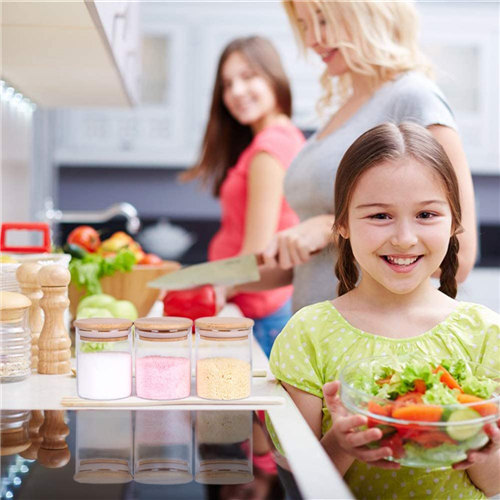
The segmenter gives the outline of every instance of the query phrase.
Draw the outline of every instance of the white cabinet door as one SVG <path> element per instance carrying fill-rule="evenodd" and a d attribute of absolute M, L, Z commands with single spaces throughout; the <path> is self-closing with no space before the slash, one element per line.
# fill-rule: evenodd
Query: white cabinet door
<path fill-rule="evenodd" d="M 144 38 L 142 53 L 149 58 L 145 50 L 147 44 L 157 43 L 156 61 L 144 76 L 143 91 L 156 94 L 145 98 L 143 105 L 131 111 L 74 111 L 65 119 L 69 127 L 65 133 L 65 142 L 58 147 L 58 161 L 110 165 L 188 166 L 196 160 L 208 114 L 217 61 L 224 46 L 235 37 L 260 34 L 270 39 L 277 47 L 292 85 L 294 122 L 303 129 L 315 129 L 320 123 L 316 110 L 316 103 L 322 92 L 318 81 L 324 66 L 316 55 L 310 53 L 305 59 L 300 52 L 281 3 L 272 2 L 146 2 L 141 5 L 141 25 Z M 500 173 L 498 152 L 499 122 L 499 39 L 498 14 L 500 4 L 417 2 L 422 18 L 422 45 L 436 63 L 438 83 L 447 95 L 454 110 L 471 169 L 478 173 Z M 154 75 L 154 67 L 164 73 Z"/>
<path fill-rule="evenodd" d="M 500 174 L 500 161 L 498 145 L 500 134 L 499 114 L 500 72 L 500 3 L 467 2 L 423 3 L 417 4 L 422 17 L 422 46 L 435 66 L 437 82 L 445 94 L 454 112 L 469 163 L 473 173 Z"/>

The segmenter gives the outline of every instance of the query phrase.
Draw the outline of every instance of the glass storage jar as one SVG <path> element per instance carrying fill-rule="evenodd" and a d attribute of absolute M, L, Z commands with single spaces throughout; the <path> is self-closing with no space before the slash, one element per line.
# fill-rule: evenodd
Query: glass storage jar
<path fill-rule="evenodd" d="M 132 321 L 118 318 L 88 318 L 75 321 L 77 343 L 76 347 L 77 367 L 77 388 L 79 397 L 87 399 L 103 400 L 110 399 L 120 399 L 130 396 L 132 392 L 132 342 L 131 331 Z"/>
<path fill-rule="evenodd" d="M 0 291 L 0 383 L 20 381 L 25 379 L 31 374 L 31 333 L 28 324 L 28 310 L 31 305 L 31 301 L 25 296 L 16 292 Z"/>
<path fill-rule="evenodd" d="M 253 320 L 248 318 L 212 317 L 206 317 L 195 320 L 196 336 L 195 346 L 196 358 L 196 379 L 197 395 L 202 398 L 217 400 L 227 400 L 242 399 L 251 396 L 252 365 L 251 350 Z"/>
<path fill-rule="evenodd" d="M 147 399 L 164 400 L 181 399 L 189 396 L 191 391 L 191 339 L 192 321 L 186 318 L 174 317 L 159 317 L 157 318 L 140 318 L 135 321 L 135 371 L 136 393 L 138 397 Z"/>

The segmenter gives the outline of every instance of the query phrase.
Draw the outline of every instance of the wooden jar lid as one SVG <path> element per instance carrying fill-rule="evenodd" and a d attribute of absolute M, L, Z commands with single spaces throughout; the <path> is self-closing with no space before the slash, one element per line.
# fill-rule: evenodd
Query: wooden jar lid
<path fill-rule="evenodd" d="M 79 319 L 74 321 L 74 326 L 82 330 L 89 331 L 96 331 L 109 332 L 115 330 L 127 330 L 131 327 L 133 323 L 131 320 L 120 318 L 88 318 L 84 319 Z"/>
<path fill-rule="evenodd" d="M 136 319 L 134 323 L 136 328 L 142 331 L 147 331 L 168 332 L 180 330 L 185 330 L 191 328 L 193 323 L 191 319 L 180 317 L 145 317 Z"/>
<path fill-rule="evenodd" d="M 31 301 L 25 296 L 16 292 L 0 291 L 0 321 L 18 321 L 22 319 L 25 312 L 31 305 Z"/>
<path fill-rule="evenodd" d="M 80 330 L 85 336 L 91 337 L 102 340 L 115 340 L 118 338 L 126 338 L 133 323 L 131 320 L 119 318 L 88 318 L 84 319 L 79 319 L 74 321 L 74 326 Z M 108 334 L 113 331 L 113 337 L 106 338 L 98 335 L 99 333 Z M 80 338 L 84 338 L 82 334 Z"/>
<path fill-rule="evenodd" d="M 222 331 L 242 330 L 246 330 L 250 328 L 254 325 L 254 321 L 252 319 L 243 317 L 203 317 L 195 320 L 195 326 L 199 329 L 205 330 Z"/>

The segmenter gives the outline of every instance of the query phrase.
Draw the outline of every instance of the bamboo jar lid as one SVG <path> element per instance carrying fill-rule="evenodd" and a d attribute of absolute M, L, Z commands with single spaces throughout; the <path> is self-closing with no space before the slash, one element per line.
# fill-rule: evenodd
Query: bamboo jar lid
<path fill-rule="evenodd" d="M 125 331 L 130 329 L 133 323 L 131 320 L 120 318 L 87 318 L 85 319 L 79 319 L 74 321 L 74 326 L 81 330 L 88 331 L 93 331 L 108 332 L 116 330 L 121 331 Z"/>
<path fill-rule="evenodd" d="M 168 332 L 180 330 L 185 330 L 191 328 L 193 323 L 191 319 L 180 317 L 145 317 L 136 319 L 134 323 L 136 328 L 142 331 L 147 331 Z"/>
<path fill-rule="evenodd" d="M 79 319 L 74 321 L 74 326 L 80 330 L 80 337 L 82 340 L 103 341 L 113 341 L 126 339 L 128 336 L 133 322 L 130 320 L 119 318 L 88 318 L 84 319 Z"/>
<path fill-rule="evenodd" d="M 192 320 L 180 317 L 155 317 L 149 318 L 146 317 L 137 319 L 134 323 L 136 329 L 136 333 L 140 339 L 144 340 L 160 342 L 173 341 L 179 341 L 186 338 L 191 333 L 192 327 Z"/>
<path fill-rule="evenodd" d="M 16 292 L 0 291 L 0 321 L 18 321 L 22 320 L 24 313 L 31 305 L 31 301 L 25 296 Z"/>
<path fill-rule="evenodd" d="M 220 317 L 206 317 L 195 319 L 195 327 L 201 330 L 220 331 L 247 330 L 253 326 L 254 322 L 252 319 L 243 317 Z"/>

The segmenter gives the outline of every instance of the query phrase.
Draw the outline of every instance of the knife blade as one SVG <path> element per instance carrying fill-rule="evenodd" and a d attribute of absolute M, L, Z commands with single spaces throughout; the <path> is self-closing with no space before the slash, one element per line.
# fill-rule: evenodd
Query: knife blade
<path fill-rule="evenodd" d="M 148 282 L 148 287 L 166 290 L 181 290 L 207 284 L 229 286 L 244 283 L 254 282 L 260 280 L 260 274 L 258 268 L 258 264 L 262 262 L 262 256 L 251 254 L 237 257 L 198 264 L 189 266 L 179 270 L 164 275 L 152 281 Z"/>

